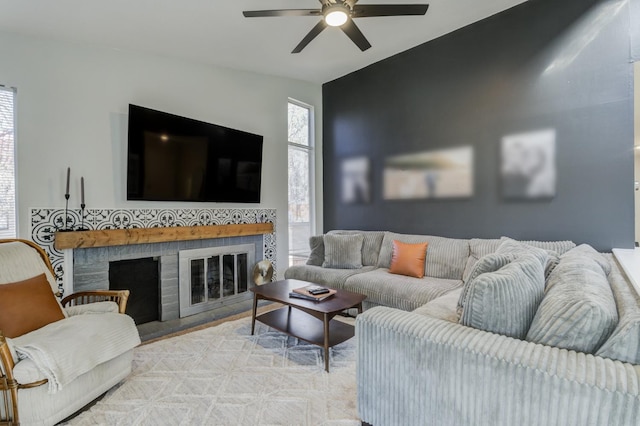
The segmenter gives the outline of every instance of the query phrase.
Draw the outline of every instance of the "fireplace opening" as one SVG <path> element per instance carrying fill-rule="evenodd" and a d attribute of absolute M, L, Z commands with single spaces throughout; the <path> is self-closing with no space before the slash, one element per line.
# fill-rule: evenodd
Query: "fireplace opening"
<path fill-rule="evenodd" d="M 126 313 L 132 317 L 137 325 L 159 320 L 159 267 L 157 259 L 152 257 L 138 259 L 109 262 L 109 290 L 130 290 Z"/>
<path fill-rule="evenodd" d="M 183 317 L 214 309 L 222 305 L 239 302 L 250 297 L 248 290 L 251 284 L 249 270 L 253 265 L 255 260 L 255 245 L 251 244 L 239 245 L 179 251 L 179 265 L 180 317 Z"/>

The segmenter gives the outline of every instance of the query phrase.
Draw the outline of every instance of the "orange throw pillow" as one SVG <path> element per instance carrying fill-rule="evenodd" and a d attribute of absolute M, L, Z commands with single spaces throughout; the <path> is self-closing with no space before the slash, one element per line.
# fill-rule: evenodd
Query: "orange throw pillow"
<path fill-rule="evenodd" d="M 428 242 L 413 244 L 393 240 L 393 253 L 389 273 L 404 275 L 418 278 L 422 278 L 424 275 L 425 261 Z"/>
<path fill-rule="evenodd" d="M 23 281 L 6 284 L 0 284 L 0 329 L 6 337 L 13 338 L 17 337 L 40 328 L 48 324 L 66 318 L 56 300 L 45 274 L 37 276 Z"/>

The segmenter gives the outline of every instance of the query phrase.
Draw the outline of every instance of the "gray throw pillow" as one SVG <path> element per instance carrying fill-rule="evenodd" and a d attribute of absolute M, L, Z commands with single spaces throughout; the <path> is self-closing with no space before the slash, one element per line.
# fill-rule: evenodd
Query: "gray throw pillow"
<path fill-rule="evenodd" d="M 506 254 L 510 253 L 518 257 L 525 254 L 531 254 L 538 258 L 543 266 L 545 274 L 545 279 L 547 279 L 559 261 L 559 257 L 555 251 L 536 247 L 523 242 L 517 241 L 507 237 L 502 237 L 500 245 L 496 251 L 499 254 Z"/>
<path fill-rule="evenodd" d="M 619 320 L 617 325 L 610 336 L 598 350 L 596 355 L 637 365 L 640 364 L 640 296 L 637 292 L 634 286 L 619 268 L 614 266 L 608 277 L 614 297 L 618 311 Z M 607 257 L 612 258 L 612 255 L 608 254 Z"/>
<path fill-rule="evenodd" d="M 338 269 L 359 269 L 363 267 L 362 262 L 362 247 L 364 238 L 362 234 L 352 234 L 348 235 L 332 234 L 326 234 L 324 237 L 324 249 L 325 255 L 322 267 Z"/>
<path fill-rule="evenodd" d="M 325 254 L 324 251 L 324 240 L 322 235 L 318 236 L 311 236 L 309 239 L 309 244 L 311 251 L 310 255 L 306 263 L 307 265 L 318 266 L 322 266 L 324 259 Z"/>
<path fill-rule="evenodd" d="M 597 263 L 603 270 L 607 276 L 611 273 L 611 265 L 607 259 L 603 255 L 597 251 L 591 246 L 587 244 L 582 244 L 564 253 L 561 257 L 562 258 L 573 256 L 580 256 L 587 257 L 591 259 Z"/>
<path fill-rule="evenodd" d="M 606 276 L 601 267 L 592 259 L 585 257 L 570 256 L 562 258 L 550 277 L 545 296 L 536 314 L 526 337 L 528 341 L 585 353 L 594 353 L 606 340 L 617 325 L 618 317 L 615 300 Z"/>
<path fill-rule="evenodd" d="M 544 271 L 540 260 L 531 254 L 525 254 L 512 261 L 497 271 L 481 274 L 469 282 L 469 287 L 460 320 L 460 324 L 483 330 L 520 339 L 524 338 L 538 307 L 544 295 Z"/>
<path fill-rule="evenodd" d="M 472 266 L 464 282 L 464 286 L 460 295 L 457 306 L 457 312 L 460 317 L 464 306 L 464 302 L 470 287 L 470 283 L 481 274 L 497 271 L 515 259 L 515 255 L 510 253 L 506 254 L 501 254 L 493 253 L 482 257 Z"/>
<path fill-rule="evenodd" d="M 328 234 L 338 234 L 342 235 L 363 234 L 362 261 L 363 266 L 377 266 L 378 258 L 382 242 L 385 235 L 385 231 L 370 231 L 348 230 L 333 230 L 328 232 Z"/>

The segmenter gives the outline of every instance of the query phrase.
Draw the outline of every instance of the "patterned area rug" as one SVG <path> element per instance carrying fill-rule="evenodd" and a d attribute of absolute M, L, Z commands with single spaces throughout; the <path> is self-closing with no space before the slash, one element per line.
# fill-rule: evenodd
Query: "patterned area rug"
<path fill-rule="evenodd" d="M 135 349 L 133 372 L 128 378 L 88 410 L 70 421 L 69 425 L 314 425 L 356 426 L 360 424 L 356 412 L 355 338 L 331 349 L 330 373 L 325 372 L 321 348 L 287 336 L 256 321 L 256 336 L 250 336 L 250 317 L 145 345 Z"/>

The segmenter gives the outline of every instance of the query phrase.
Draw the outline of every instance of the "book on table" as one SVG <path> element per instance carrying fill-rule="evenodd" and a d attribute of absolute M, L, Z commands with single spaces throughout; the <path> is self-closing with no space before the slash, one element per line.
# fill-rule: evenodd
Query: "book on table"
<path fill-rule="evenodd" d="M 315 285 L 312 285 L 293 289 L 293 291 L 289 293 L 289 296 L 293 298 L 297 298 L 314 301 L 318 302 L 326 299 L 334 295 L 337 291 L 334 289 L 330 289 Z"/>

